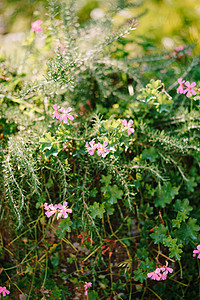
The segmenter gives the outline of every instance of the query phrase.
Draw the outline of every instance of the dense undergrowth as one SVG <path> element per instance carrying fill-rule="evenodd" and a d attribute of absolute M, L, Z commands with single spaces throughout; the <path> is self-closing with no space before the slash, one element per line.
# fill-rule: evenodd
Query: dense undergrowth
<path fill-rule="evenodd" d="M 54 1 L 49 1 L 49 14 L 43 22 L 35 23 L 24 43 L 26 53 L 19 67 L 2 57 L 0 68 L 0 96 L 1 164 L 0 168 L 1 196 L 1 285 L 8 287 L 10 299 L 19 299 L 19 295 L 27 295 L 27 299 L 72 299 L 76 297 L 83 299 L 199 299 L 199 259 L 193 256 L 193 251 L 200 242 L 199 230 L 200 212 L 199 208 L 200 158 L 200 109 L 199 57 L 194 56 L 189 46 L 178 46 L 171 53 L 155 49 L 133 58 L 124 46 L 134 44 L 134 34 L 128 35 L 136 29 L 136 20 L 127 20 L 117 31 L 112 29 L 112 19 L 116 11 L 130 5 L 123 1 L 116 1 L 105 16 L 96 21 L 78 24 L 77 8 L 73 1 L 67 5 Z M 160 268 L 164 280 L 147 275 Z M 171 269 L 166 273 L 166 261 Z M 30 70 L 26 75 L 23 69 Z"/>

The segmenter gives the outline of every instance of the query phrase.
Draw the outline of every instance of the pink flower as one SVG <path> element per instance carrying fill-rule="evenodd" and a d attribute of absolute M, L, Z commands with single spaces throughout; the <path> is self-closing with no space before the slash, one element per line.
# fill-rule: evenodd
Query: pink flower
<path fill-rule="evenodd" d="M 187 55 L 191 55 L 192 54 L 191 50 L 185 50 L 185 47 L 183 45 L 179 45 L 181 46 L 178 46 L 174 48 L 174 52 L 172 52 L 172 56 L 173 56 L 179 60 L 187 54 Z"/>
<path fill-rule="evenodd" d="M 56 106 L 58 105 L 56 104 L 53 105 L 54 111 L 53 119 L 54 118 L 56 117 L 58 120 L 60 118 L 60 114 L 59 110 L 60 106 Z"/>
<path fill-rule="evenodd" d="M 57 213 L 57 204 L 53 205 L 54 204 L 47 205 L 47 203 L 44 204 L 44 209 L 47 210 L 45 213 L 46 214 L 48 218 L 52 216 L 53 214 Z"/>
<path fill-rule="evenodd" d="M 192 53 L 192 51 L 191 50 L 187 50 L 185 51 L 187 55 L 191 55 Z"/>
<path fill-rule="evenodd" d="M 73 109 L 70 107 L 66 109 L 68 110 L 63 109 L 65 108 L 63 106 L 61 109 L 62 114 L 63 113 L 60 117 L 60 121 L 63 121 L 63 123 L 68 123 L 68 119 L 72 120 L 70 121 L 74 120 L 74 117 L 68 113 Z"/>
<path fill-rule="evenodd" d="M 65 46 L 62 45 L 60 41 L 58 41 L 56 47 L 55 51 L 56 53 L 60 53 L 65 54 L 66 52 Z"/>
<path fill-rule="evenodd" d="M 41 206 L 44 206 L 44 209 L 47 210 L 49 209 L 48 205 L 49 204 L 45 203 Z"/>
<path fill-rule="evenodd" d="M 108 144 L 107 140 L 106 142 L 105 140 L 103 144 L 98 143 L 97 146 L 97 153 L 98 155 L 102 155 L 102 157 L 105 157 L 107 153 L 111 152 L 109 151 L 111 150 L 106 148 L 106 147 Z"/>
<path fill-rule="evenodd" d="M 184 49 L 184 47 L 185 46 L 181 45 L 174 48 L 174 49 L 176 52 L 181 51 L 185 50 Z"/>
<path fill-rule="evenodd" d="M 10 294 L 10 291 L 7 290 L 6 287 L 0 287 L 0 293 L 3 293 L 3 297 L 7 296 L 5 295 L 8 294 L 6 295 Z"/>
<path fill-rule="evenodd" d="M 40 27 L 43 22 L 42 20 L 38 20 L 32 23 L 31 24 L 31 31 L 34 32 L 42 32 L 43 31 L 41 27 Z"/>
<path fill-rule="evenodd" d="M 159 268 L 156 268 L 156 270 L 147 274 L 147 277 L 152 279 L 155 280 L 159 281 L 162 280 L 166 280 L 167 278 L 167 276 L 168 272 L 172 273 L 173 271 L 173 269 L 168 267 L 168 263 L 166 260 L 166 265 Z"/>
<path fill-rule="evenodd" d="M 157 281 L 161 280 L 160 268 L 156 268 L 156 270 L 147 274 L 147 277 L 153 279 L 153 280 L 157 280 Z"/>
<path fill-rule="evenodd" d="M 168 267 L 168 263 L 166 260 L 166 265 L 161 267 L 160 269 L 162 276 L 162 280 L 165 280 L 167 277 L 168 272 L 171 273 L 173 272 L 173 269 Z"/>
<path fill-rule="evenodd" d="M 181 80 L 183 79 L 181 78 L 178 79 L 179 87 L 177 89 L 177 93 L 183 94 L 184 92 L 184 88 L 183 83 L 184 85 L 185 80 Z"/>
<path fill-rule="evenodd" d="M 122 119 L 122 124 L 129 129 L 126 131 L 128 134 L 129 135 L 134 132 L 134 131 L 133 127 L 132 129 L 133 121 L 131 118 L 128 123 L 126 119 L 124 119 L 123 121 Z"/>
<path fill-rule="evenodd" d="M 46 211 L 45 214 L 46 214 L 48 218 L 52 216 L 53 214 L 57 214 L 57 219 L 61 218 L 63 216 L 65 218 L 69 217 L 68 216 L 68 213 L 72 213 L 72 210 L 68 208 L 67 207 L 67 202 L 65 201 L 64 201 L 62 206 L 62 204 L 58 204 L 57 206 L 57 204 L 53 205 L 53 204 L 48 205 L 47 203 L 44 203 L 43 206 Z"/>
<path fill-rule="evenodd" d="M 166 269 L 165 270 L 169 272 L 170 273 L 174 272 L 173 271 L 173 269 L 169 267 L 168 266 L 168 261 L 166 261 L 166 265 L 162 267 Z"/>
<path fill-rule="evenodd" d="M 196 82 L 192 82 L 191 85 L 189 81 L 188 80 L 185 84 L 187 87 L 184 91 L 183 93 L 186 94 L 187 97 L 190 97 L 191 93 L 192 95 L 196 95 L 196 91 L 192 89 L 195 85 L 196 87 Z"/>
<path fill-rule="evenodd" d="M 87 152 L 91 155 L 93 155 L 95 151 L 97 148 L 97 143 L 96 145 L 94 140 L 90 141 L 89 143 L 87 142 L 86 141 L 86 145 L 85 145 L 87 149 L 86 152 Z"/>
<path fill-rule="evenodd" d="M 86 281 L 84 286 L 85 290 L 85 294 L 86 296 L 88 292 L 87 289 L 92 286 L 92 283 L 90 282 L 87 283 Z"/>
<path fill-rule="evenodd" d="M 193 257 L 196 257 L 197 253 L 198 254 L 197 258 L 200 259 L 200 245 L 198 245 L 197 248 L 197 250 L 194 250 L 193 253 Z"/>
<path fill-rule="evenodd" d="M 57 207 L 59 210 L 57 217 L 57 219 L 61 218 L 63 214 L 64 219 L 65 218 L 69 217 L 68 216 L 68 213 L 72 213 L 72 209 L 68 209 L 67 206 L 67 202 L 65 201 L 64 200 L 63 205 L 59 204 L 58 203 Z"/>

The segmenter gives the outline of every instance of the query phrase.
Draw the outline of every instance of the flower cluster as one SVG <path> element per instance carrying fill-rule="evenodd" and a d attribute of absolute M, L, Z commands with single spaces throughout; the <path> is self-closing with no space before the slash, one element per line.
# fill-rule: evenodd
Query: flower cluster
<path fill-rule="evenodd" d="M 168 262 L 166 262 L 166 265 L 159 268 L 156 268 L 154 271 L 147 274 L 147 277 L 152 279 L 155 280 L 159 281 L 162 280 L 166 280 L 168 272 L 172 273 L 173 271 L 173 269 L 168 267 Z"/>
<path fill-rule="evenodd" d="M 191 50 L 185 50 L 185 47 L 183 45 L 179 45 L 181 46 L 178 46 L 174 48 L 174 52 L 172 54 L 173 56 L 178 58 L 179 59 L 187 54 L 187 55 L 191 55 L 192 54 Z"/>
<path fill-rule="evenodd" d="M 111 152 L 109 151 L 111 150 L 106 148 L 106 147 L 108 144 L 108 142 L 106 141 L 103 142 L 103 144 L 97 143 L 96 145 L 94 140 L 93 140 L 88 143 L 87 141 L 85 145 L 87 149 L 86 152 L 87 152 L 91 155 L 93 155 L 96 149 L 97 149 L 97 154 L 100 156 L 105 157 L 107 153 Z"/>
<path fill-rule="evenodd" d="M 191 95 L 191 94 L 195 96 L 196 95 L 196 91 L 192 88 L 196 86 L 196 82 L 192 82 L 191 85 L 189 81 L 182 80 L 182 78 L 180 78 L 178 79 L 179 87 L 177 89 L 177 93 L 184 94 L 186 94 L 187 97 L 190 97 Z"/>
<path fill-rule="evenodd" d="M 176 46 L 173 51 L 170 55 L 168 53 L 167 56 L 169 58 L 175 58 L 179 60 L 183 57 L 187 55 L 189 55 L 189 57 L 192 53 L 192 51 L 190 50 L 185 49 L 185 46 L 183 45 L 178 45 L 180 46 Z"/>
<path fill-rule="evenodd" d="M 127 121 L 125 118 L 123 121 L 122 119 L 122 124 L 129 130 L 125 131 L 129 134 L 128 135 L 132 134 L 134 132 L 134 128 L 132 128 L 133 122 L 133 121 L 131 118 L 127 123 Z"/>
<path fill-rule="evenodd" d="M 197 248 L 197 250 L 194 250 L 193 253 L 193 257 L 196 257 L 197 254 L 197 258 L 200 259 L 200 245 L 198 245 Z"/>
<path fill-rule="evenodd" d="M 5 286 L 3 287 L 0 286 L 0 294 L 1 292 L 4 298 L 6 295 L 7 293 L 7 295 L 10 294 L 10 291 L 7 290 Z"/>
<path fill-rule="evenodd" d="M 88 291 L 88 288 L 92 286 L 92 283 L 90 282 L 85 282 L 84 287 L 85 291 L 85 295 L 87 295 Z"/>
<path fill-rule="evenodd" d="M 56 53 L 66 54 L 66 49 L 64 45 L 59 41 L 58 40 L 55 50 Z"/>
<path fill-rule="evenodd" d="M 32 23 L 31 24 L 31 31 L 34 32 L 38 33 L 43 31 L 41 27 L 41 24 L 44 22 L 42 20 L 38 20 Z"/>
<path fill-rule="evenodd" d="M 62 204 L 57 204 L 53 205 L 53 204 L 48 205 L 47 203 L 43 203 L 45 204 L 43 205 L 45 210 L 46 210 L 45 214 L 46 214 L 48 218 L 55 214 L 57 214 L 57 219 L 61 218 L 63 216 L 65 218 L 69 217 L 68 216 L 68 213 L 72 213 L 72 209 L 67 208 L 67 203 L 68 202 L 64 201 L 62 206 Z"/>
<path fill-rule="evenodd" d="M 54 112 L 53 118 L 56 118 L 55 117 L 61 121 L 63 121 L 63 123 L 68 123 L 68 119 L 72 121 L 73 119 L 74 121 L 74 117 L 70 114 L 68 113 L 73 109 L 70 107 L 68 107 L 65 111 L 64 107 L 57 106 L 57 104 L 53 104 Z"/>

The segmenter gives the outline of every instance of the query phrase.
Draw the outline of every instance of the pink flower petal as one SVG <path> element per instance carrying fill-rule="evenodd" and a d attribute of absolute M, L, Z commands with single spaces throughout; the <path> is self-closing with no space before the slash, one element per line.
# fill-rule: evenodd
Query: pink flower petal
<path fill-rule="evenodd" d="M 189 89 L 186 95 L 188 97 L 190 97 L 191 93 Z"/>
<path fill-rule="evenodd" d="M 180 85 L 184 83 L 185 81 L 184 79 L 182 82 L 182 77 L 178 79 L 178 82 Z"/>
<path fill-rule="evenodd" d="M 195 254 L 199 253 L 199 250 L 194 250 L 193 253 L 197 253 Z"/>
<path fill-rule="evenodd" d="M 104 147 L 108 145 L 108 141 L 104 141 L 103 145 Z"/>
<path fill-rule="evenodd" d="M 190 87 L 190 82 L 188 81 L 186 81 L 185 84 L 189 89 Z"/>
<path fill-rule="evenodd" d="M 122 124 L 127 127 L 127 120 L 125 118 L 123 121 L 122 119 Z"/>
<path fill-rule="evenodd" d="M 66 218 L 68 217 L 68 215 L 66 211 L 63 212 L 63 217 Z"/>
<path fill-rule="evenodd" d="M 59 212 L 57 215 L 57 219 L 61 218 L 62 216 L 62 212 Z"/>
<path fill-rule="evenodd" d="M 72 121 L 74 120 L 74 117 L 73 116 L 69 114 L 69 115 L 66 116 Z"/>
<path fill-rule="evenodd" d="M 73 109 L 70 107 L 68 107 L 66 111 L 67 114 L 69 112 Z"/>
<path fill-rule="evenodd" d="M 63 120 L 65 116 L 63 115 L 60 116 L 60 121 L 62 121 Z"/>
<path fill-rule="evenodd" d="M 192 82 L 190 86 L 191 87 L 192 87 L 196 86 L 196 82 Z"/>
<path fill-rule="evenodd" d="M 167 269 L 171 274 L 173 271 L 173 269 L 168 267 Z"/>
<path fill-rule="evenodd" d="M 133 124 L 133 120 L 131 118 L 128 123 L 128 127 L 131 127 Z"/>
<path fill-rule="evenodd" d="M 154 273 L 155 272 L 151 272 L 147 274 L 148 279 L 149 278 L 152 277 L 152 276 Z"/>
<path fill-rule="evenodd" d="M 196 94 L 196 90 L 195 92 L 192 88 L 191 92 L 195 97 Z"/>

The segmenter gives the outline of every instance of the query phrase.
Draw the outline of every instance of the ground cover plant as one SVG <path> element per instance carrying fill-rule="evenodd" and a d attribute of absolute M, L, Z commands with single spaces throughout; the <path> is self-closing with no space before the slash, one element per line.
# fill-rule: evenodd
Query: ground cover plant
<path fill-rule="evenodd" d="M 134 19 L 128 19 L 118 28 L 113 28 L 112 20 L 116 13 L 140 4 L 126 1 L 112 1 L 106 13 L 94 21 L 78 22 L 78 2 L 49 1 L 47 15 L 32 22 L 29 34 L 24 41 L 24 56 L 20 65 L 15 65 L 9 58 L 1 57 L 0 68 L 0 97 L 1 163 L 0 167 L 1 197 L 1 268 L 0 295 L 8 299 L 198 299 L 200 294 L 200 267 L 199 263 L 200 251 L 199 221 L 200 145 L 199 133 L 200 127 L 200 72 L 199 57 L 192 53 L 194 45 L 178 45 L 171 51 L 156 49 L 146 49 L 147 40 L 144 39 L 142 55 L 133 55 L 129 53 L 130 46 L 137 43 L 134 38 L 138 22 Z"/>

